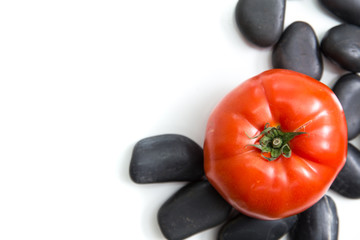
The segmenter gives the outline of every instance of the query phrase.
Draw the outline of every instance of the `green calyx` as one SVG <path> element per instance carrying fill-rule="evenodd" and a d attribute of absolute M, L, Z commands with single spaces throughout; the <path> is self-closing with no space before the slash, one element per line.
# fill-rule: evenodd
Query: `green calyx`
<path fill-rule="evenodd" d="M 258 135 L 254 137 L 250 137 L 246 134 L 249 138 L 254 139 L 261 137 L 258 144 L 248 144 L 259 149 L 260 149 L 262 153 L 270 153 L 270 158 L 265 156 L 261 153 L 262 157 L 270 161 L 275 160 L 282 155 L 287 158 L 291 157 L 291 149 L 289 145 L 289 141 L 298 135 L 304 134 L 307 132 L 283 132 L 280 128 L 280 126 L 274 127 L 270 127 L 269 122 L 265 126 L 263 131 Z"/>

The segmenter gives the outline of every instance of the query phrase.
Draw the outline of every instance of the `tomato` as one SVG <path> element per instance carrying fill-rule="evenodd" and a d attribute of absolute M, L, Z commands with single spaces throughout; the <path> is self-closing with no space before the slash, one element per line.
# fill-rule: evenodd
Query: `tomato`
<path fill-rule="evenodd" d="M 262 73 L 244 82 L 228 94 L 215 108 L 208 120 L 204 145 L 204 165 L 206 176 L 210 182 L 223 197 L 237 210 L 249 216 L 267 220 L 284 218 L 301 212 L 315 204 L 327 191 L 346 161 L 347 147 L 347 127 L 343 110 L 340 103 L 331 89 L 324 84 L 306 75 L 289 70 L 273 69 Z"/>

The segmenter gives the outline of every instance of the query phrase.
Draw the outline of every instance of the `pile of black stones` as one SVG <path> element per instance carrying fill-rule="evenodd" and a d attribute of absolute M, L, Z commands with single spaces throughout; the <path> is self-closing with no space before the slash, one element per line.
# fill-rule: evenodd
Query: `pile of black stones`
<path fill-rule="evenodd" d="M 221 240 L 235 240 L 239 239 L 260 240 L 278 239 L 287 234 L 290 239 L 312 240 L 325 239 L 331 240 L 338 239 L 338 233 L 339 221 L 336 206 L 332 198 L 327 195 L 307 210 L 299 214 L 284 219 L 265 221 L 246 216 L 233 209 L 217 192 L 206 179 L 203 167 L 203 149 L 195 142 L 186 136 L 175 134 L 164 134 L 150 137 L 140 140 L 134 147 L 130 163 L 130 177 L 136 183 L 146 184 L 179 181 L 189 182 L 166 201 L 159 210 L 157 216 L 159 227 L 165 238 L 173 240 L 183 239 L 210 228 L 221 225 L 217 238 Z M 289 69 L 306 74 L 320 81 L 323 73 L 323 66 L 322 55 L 348 72 L 344 75 L 339 77 L 333 88 L 343 107 L 348 127 L 348 141 L 352 140 L 360 134 L 360 78 L 358 74 L 360 70 L 360 0 L 318 0 L 323 8 L 343 23 L 328 30 L 320 43 L 311 25 L 305 22 L 298 21 L 291 24 L 284 30 L 284 18 L 286 6 L 286 0 L 239 0 L 235 9 L 235 15 L 236 23 L 240 31 L 248 41 L 259 47 L 272 47 L 272 64 L 273 68 Z M 349 142 L 346 164 L 332 184 L 331 189 L 344 197 L 356 199 L 360 198 L 360 152 L 354 145 Z"/>

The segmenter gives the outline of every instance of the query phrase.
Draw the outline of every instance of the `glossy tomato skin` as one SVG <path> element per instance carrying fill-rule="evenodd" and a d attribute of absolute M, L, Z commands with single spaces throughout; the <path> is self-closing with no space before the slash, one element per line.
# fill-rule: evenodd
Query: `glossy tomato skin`
<path fill-rule="evenodd" d="M 332 90 L 322 83 L 306 75 L 289 70 L 273 69 L 264 72 L 242 83 L 225 97 L 214 110 L 208 121 L 204 146 L 204 164 L 206 176 L 210 182 L 225 199 L 236 209 L 249 216 L 267 220 L 284 218 L 301 212 L 310 207 L 322 198 L 345 163 L 347 151 L 347 129 L 344 112 L 338 100 Z M 258 143 L 258 139 L 252 139 L 247 136 L 256 136 L 263 130 L 266 122 L 273 126 L 280 126 L 283 131 L 288 132 L 305 131 L 306 134 L 298 135 L 288 143 L 293 151 L 290 159 L 282 156 L 273 161 L 269 161 L 263 158 L 260 150 L 248 145 Z"/>

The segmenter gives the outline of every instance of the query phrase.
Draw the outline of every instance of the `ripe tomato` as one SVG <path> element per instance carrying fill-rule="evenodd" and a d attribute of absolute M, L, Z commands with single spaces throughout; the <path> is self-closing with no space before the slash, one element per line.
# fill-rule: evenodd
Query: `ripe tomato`
<path fill-rule="evenodd" d="M 302 212 L 317 202 L 326 192 L 345 163 L 347 151 L 347 127 L 343 110 L 338 100 L 332 90 L 322 83 L 303 74 L 288 70 L 273 69 L 262 73 L 242 83 L 225 97 L 214 110 L 208 121 L 204 146 L 204 163 L 206 175 L 209 181 L 226 200 L 236 209 L 249 216 L 267 220 L 283 218 Z M 280 140 L 284 140 L 282 144 L 275 146 Z"/>

